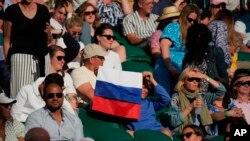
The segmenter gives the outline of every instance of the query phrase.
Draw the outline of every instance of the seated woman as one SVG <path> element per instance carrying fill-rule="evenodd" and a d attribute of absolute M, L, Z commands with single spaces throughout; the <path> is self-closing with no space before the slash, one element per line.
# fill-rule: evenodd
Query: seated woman
<path fill-rule="evenodd" d="M 196 68 L 186 67 L 188 68 L 184 69 L 180 76 L 175 88 L 176 92 L 172 97 L 170 109 L 168 115 L 169 113 L 170 119 L 170 125 L 174 128 L 173 132 L 182 132 L 183 129 L 185 125 L 190 124 L 194 124 L 200 126 L 207 126 L 212 124 L 212 122 L 213 122 L 206 104 L 210 104 L 211 103 L 216 99 L 224 94 L 226 91 L 225 87 L 223 85 L 207 76 L 207 75 L 203 74 Z M 214 87 L 215 92 L 213 93 L 207 92 L 203 92 L 202 95 L 203 98 L 196 98 L 198 94 L 199 95 L 201 87 L 200 83 L 199 82 L 203 79 L 204 79 L 209 82 L 210 85 Z M 196 112 L 196 108 L 201 108 L 201 112 L 200 113 Z"/>
<path fill-rule="evenodd" d="M 95 42 L 103 48 L 103 50 L 107 50 L 109 55 L 105 56 L 105 60 L 103 66 L 115 69 L 122 69 L 121 64 L 121 58 L 122 58 L 127 55 L 124 54 L 126 54 L 124 50 L 123 54 L 124 55 L 122 55 L 115 51 L 113 47 L 113 43 L 115 42 L 115 39 L 113 31 L 113 27 L 109 24 L 103 23 L 105 24 L 101 24 L 96 30 L 94 38 L 95 38 Z M 118 44 L 117 42 L 118 46 L 121 46 Z"/>
<path fill-rule="evenodd" d="M 229 87 L 227 87 L 227 92 L 226 94 L 221 96 L 214 101 L 213 102 L 212 104 L 208 104 L 208 107 L 211 113 L 212 119 L 213 119 L 213 123 L 210 130 L 211 131 L 210 136 L 214 136 L 223 135 L 225 134 L 225 128 L 228 123 L 229 123 L 231 118 L 238 117 L 243 117 L 243 112 L 241 108 L 237 108 L 233 102 L 232 103 Z M 227 86 L 226 84 L 225 86 Z"/>
<path fill-rule="evenodd" d="M 183 131 L 181 135 L 182 140 L 185 141 L 204 141 L 204 134 L 202 130 L 199 126 L 191 124 L 190 125 L 186 125 L 183 129 Z"/>
<path fill-rule="evenodd" d="M 237 69 L 235 72 L 231 82 L 231 88 L 234 100 L 233 101 L 233 102 L 236 106 L 237 107 L 242 109 L 243 111 L 244 117 L 247 123 L 250 124 L 250 114 L 249 110 L 250 106 L 249 104 L 250 100 L 249 101 L 250 87 L 250 71 L 246 69 Z"/>
<path fill-rule="evenodd" d="M 16 100 L 8 98 L 3 91 L 1 87 L 0 90 L 0 140 L 5 141 L 24 141 L 25 132 L 25 128 L 24 125 L 15 119 L 13 119 L 10 113 L 12 106 L 13 103 L 16 103 Z"/>

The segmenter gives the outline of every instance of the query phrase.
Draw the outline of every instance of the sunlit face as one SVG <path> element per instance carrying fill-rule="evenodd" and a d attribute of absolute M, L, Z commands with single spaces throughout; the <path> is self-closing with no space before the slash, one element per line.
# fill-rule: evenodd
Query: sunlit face
<path fill-rule="evenodd" d="M 85 20 L 86 21 L 90 24 L 93 24 L 95 20 L 96 16 L 95 18 L 95 13 L 98 11 L 94 11 L 96 10 L 91 6 L 88 6 L 84 12 L 85 14 L 84 13 L 85 17 L 84 16 Z"/>
<path fill-rule="evenodd" d="M 197 14 L 194 12 L 190 13 L 188 16 L 188 20 L 187 20 L 189 28 L 192 24 L 194 24 L 198 23 L 197 18 Z"/>
<path fill-rule="evenodd" d="M 0 117 L 6 120 L 12 119 L 11 118 L 11 113 L 10 115 L 11 112 L 12 104 L 0 104 Z"/>
<path fill-rule="evenodd" d="M 60 109 L 63 103 L 64 96 L 63 93 L 63 89 L 58 85 L 54 83 L 51 84 L 50 83 L 46 89 L 45 88 L 44 98 L 46 105 L 47 108 L 52 111 L 56 111 L 56 110 Z"/>
<path fill-rule="evenodd" d="M 184 81 L 184 85 L 183 85 L 187 90 L 192 92 L 196 91 L 199 87 L 199 82 L 200 82 L 199 78 L 197 78 L 196 72 L 192 71 L 191 71 L 187 73 L 187 76 Z"/>
<path fill-rule="evenodd" d="M 53 18 L 61 24 L 63 24 L 65 22 L 67 14 L 66 9 L 64 7 L 60 7 L 60 8 L 55 9 L 53 16 Z"/>
<path fill-rule="evenodd" d="M 65 62 L 64 57 L 65 59 L 65 53 L 61 51 L 57 51 L 54 55 L 54 56 L 51 57 L 51 66 L 54 70 L 58 72 L 62 70 Z"/>
<path fill-rule="evenodd" d="M 102 56 L 93 56 L 95 57 L 91 57 L 92 62 L 94 67 L 94 71 L 97 76 L 97 73 L 99 66 L 103 66 L 103 64 L 105 60 L 106 59 Z"/>
<path fill-rule="evenodd" d="M 154 4 L 154 0 L 144 0 L 140 2 L 138 2 L 138 5 L 140 8 L 141 9 L 147 13 L 150 14 L 152 11 Z"/>
<path fill-rule="evenodd" d="M 110 49 L 112 44 L 114 40 L 113 36 L 114 37 L 113 31 L 110 29 L 105 29 L 102 35 L 98 35 L 97 38 L 100 46 L 104 47 L 106 49 Z M 113 38 L 110 38 L 111 37 Z"/>
<path fill-rule="evenodd" d="M 71 34 L 73 38 L 77 39 L 78 37 L 82 35 L 82 29 L 83 27 L 82 26 L 74 25 L 73 26 L 67 29 L 67 31 Z"/>
<path fill-rule="evenodd" d="M 183 138 L 184 141 L 202 141 L 202 137 L 201 136 L 197 136 L 197 135 L 192 128 L 187 127 L 187 129 L 186 127 L 183 131 L 184 136 L 185 135 Z"/>
<path fill-rule="evenodd" d="M 144 84 L 142 88 L 142 93 L 141 97 L 142 99 L 146 99 L 146 98 L 148 94 L 148 90 L 145 86 Z"/>
<path fill-rule="evenodd" d="M 250 80 L 250 76 L 244 76 L 246 77 L 242 77 L 237 80 L 235 84 L 236 84 L 234 87 L 235 91 L 236 89 L 237 94 L 250 95 L 250 82 L 249 84 Z"/>

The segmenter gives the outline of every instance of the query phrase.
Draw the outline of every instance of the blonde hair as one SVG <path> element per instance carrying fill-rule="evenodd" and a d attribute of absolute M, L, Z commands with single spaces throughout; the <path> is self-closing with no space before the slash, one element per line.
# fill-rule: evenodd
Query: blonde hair
<path fill-rule="evenodd" d="M 195 67 L 191 67 L 189 66 L 185 68 L 182 72 L 179 77 L 179 79 L 175 87 L 175 91 L 178 93 L 181 92 L 182 89 L 185 82 L 186 77 L 187 79 L 187 74 L 192 71 L 196 72 L 200 72 L 201 71 L 197 68 Z M 199 87 L 199 92 L 201 88 L 200 89 L 200 84 Z"/>
<path fill-rule="evenodd" d="M 200 14 L 199 9 L 196 5 L 190 4 L 189 4 L 185 6 L 182 10 L 179 17 L 179 20 L 181 32 L 181 39 L 184 44 L 186 42 L 186 38 L 188 26 L 187 21 L 188 23 L 188 16 L 192 13 L 196 13 L 197 15 L 197 19 L 198 23 L 200 19 Z"/>

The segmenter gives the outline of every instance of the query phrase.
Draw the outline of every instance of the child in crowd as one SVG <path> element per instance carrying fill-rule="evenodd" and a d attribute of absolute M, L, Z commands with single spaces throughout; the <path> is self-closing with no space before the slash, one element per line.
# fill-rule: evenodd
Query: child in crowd
<path fill-rule="evenodd" d="M 157 121 L 156 118 L 155 112 L 161 108 L 168 106 L 170 102 L 170 97 L 166 90 L 156 82 L 151 72 L 148 72 L 146 71 L 142 73 L 143 77 L 143 85 L 141 99 L 142 97 L 141 107 L 141 111 L 139 120 L 127 124 L 128 131 L 132 136 L 135 131 L 142 129 L 158 130 L 170 137 L 172 137 L 172 135 L 171 131 L 167 128 L 163 127 L 160 122 Z M 150 89 L 153 85 L 154 89 L 154 94 L 158 95 L 160 97 L 159 98 L 152 100 L 147 99 Z"/>

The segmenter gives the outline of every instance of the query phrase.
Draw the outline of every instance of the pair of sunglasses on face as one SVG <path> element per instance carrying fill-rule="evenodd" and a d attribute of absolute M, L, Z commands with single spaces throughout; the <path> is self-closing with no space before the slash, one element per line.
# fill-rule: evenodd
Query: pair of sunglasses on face
<path fill-rule="evenodd" d="M 107 40 L 112 40 L 110 39 L 115 40 L 115 36 L 109 35 L 100 35 L 107 38 Z"/>
<path fill-rule="evenodd" d="M 195 19 L 189 18 L 187 19 L 190 24 L 197 24 L 199 22 Z"/>
<path fill-rule="evenodd" d="M 197 133 L 193 132 L 188 132 L 184 134 L 179 135 L 181 136 L 179 137 L 182 139 L 184 139 L 184 137 L 189 138 L 194 134 L 199 135 Z"/>
<path fill-rule="evenodd" d="M 55 97 L 58 98 L 62 98 L 63 97 L 63 93 L 50 93 L 48 94 L 47 95 L 47 99 L 51 99 Z"/>
<path fill-rule="evenodd" d="M 200 78 L 194 77 L 190 77 L 186 79 L 188 80 L 187 81 L 191 82 L 195 81 L 199 83 L 201 80 Z"/>
<path fill-rule="evenodd" d="M 250 81 L 239 81 L 234 85 L 239 86 L 250 86 Z"/>
<path fill-rule="evenodd" d="M 74 36 L 81 36 L 83 34 L 80 32 L 73 32 L 75 31 L 71 32 L 71 35 Z"/>
<path fill-rule="evenodd" d="M 96 11 L 87 11 L 83 13 L 86 15 L 91 15 L 89 14 L 95 15 L 96 13 Z"/>
<path fill-rule="evenodd" d="M 58 56 L 56 57 L 58 61 L 61 61 L 62 59 L 65 60 L 65 56 Z"/>

